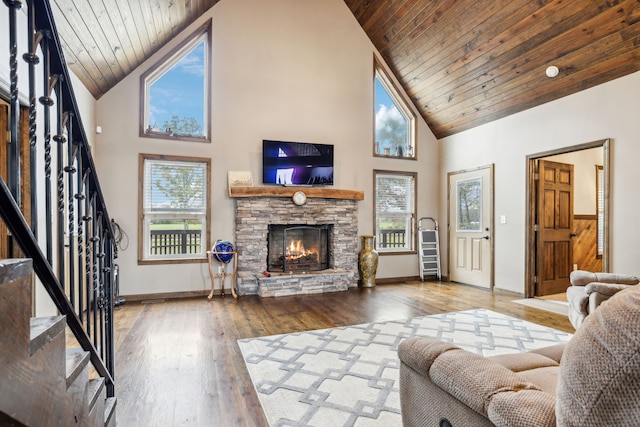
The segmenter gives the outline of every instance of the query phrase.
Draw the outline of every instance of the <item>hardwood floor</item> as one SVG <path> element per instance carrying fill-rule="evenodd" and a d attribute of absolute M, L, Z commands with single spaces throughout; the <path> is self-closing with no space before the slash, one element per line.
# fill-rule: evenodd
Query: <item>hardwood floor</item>
<path fill-rule="evenodd" d="M 236 342 L 238 339 L 379 321 L 394 320 L 481 307 L 568 332 L 574 331 L 566 317 L 511 303 L 522 295 L 498 290 L 493 292 L 475 287 L 445 283 L 416 281 L 368 288 L 354 288 L 344 292 L 263 299 L 256 296 L 241 297 L 234 301 L 230 296 L 216 297 L 210 302 L 205 298 L 167 300 L 163 302 L 128 303 L 117 308 L 115 316 L 116 340 L 116 376 L 117 420 L 119 426 L 268 426 Z"/>

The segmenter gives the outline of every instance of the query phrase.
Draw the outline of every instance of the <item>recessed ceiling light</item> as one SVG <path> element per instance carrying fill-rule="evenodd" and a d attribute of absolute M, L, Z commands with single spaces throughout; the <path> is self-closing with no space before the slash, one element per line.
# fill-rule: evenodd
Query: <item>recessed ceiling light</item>
<path fill-rule="evenodd" d="M 555 77 L 559 74 L 559 70 L 557 66 L 548 66 L 546 70 L 546 75 L 551 78 Z"/>

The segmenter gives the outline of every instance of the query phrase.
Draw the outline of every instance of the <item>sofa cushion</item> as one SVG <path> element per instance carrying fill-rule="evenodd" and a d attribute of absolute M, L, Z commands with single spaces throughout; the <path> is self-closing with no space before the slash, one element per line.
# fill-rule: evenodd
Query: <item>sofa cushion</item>
<path fill-rule="evenodd" d="M 519 372 L 518 374 L 535 385 L 541 390 L 554 397 L 556 396 L 556 389 L 559 370 L 559 364 L 554 366 L 543 366 Z"/>
<path fill-rule="evenodd" d="M 539 354 L 528 352 L 521 353 L 515 353 L 492 356 L 487 357 L 514 372 L 519 372 L 542 367 L 559 366 L 557 361 L 545 356 Z"/>
<path fill-rule="evenodd" d="M 588 316 L 566 347 L 561 363 L 557 387 L 556 417 L 559 426 L 598 426 L 602 425 L 633 426 L 640 426 L 640 310 L 640 286 L 635 286 L 618 293 Z"/>

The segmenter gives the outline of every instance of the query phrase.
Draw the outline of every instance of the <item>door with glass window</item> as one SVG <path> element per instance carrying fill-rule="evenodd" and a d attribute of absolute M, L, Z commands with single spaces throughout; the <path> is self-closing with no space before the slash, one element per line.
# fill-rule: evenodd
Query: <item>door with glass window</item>
<path fill-rule="evenodd" d="M 448 174 L 449 216 L 449 277 L 451 281 L 489 288 L 493 286 L 493 233 L 492 229 L 493 221 L 493 165 L 473 170 L 454 172 Z"/>

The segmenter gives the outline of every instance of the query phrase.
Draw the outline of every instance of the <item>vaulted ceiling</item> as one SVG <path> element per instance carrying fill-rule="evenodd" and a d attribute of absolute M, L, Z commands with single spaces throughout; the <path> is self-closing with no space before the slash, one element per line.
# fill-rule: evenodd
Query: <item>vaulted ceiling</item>
<path fill-rule="evenodd" d="M 640 70 L 640 0 L 344 0 L 349 8 L 436 136 L 442 138 Z M 131 1 L 103 0 L 99 2 L 71 0 L 51 0 L 68 65 L 96 98 L 100 97 L 164 44 L 220 0 L 139 0 Z M 553 64 L 560 70 L 557 77 L 547 78 L 545 69 Z"/>

